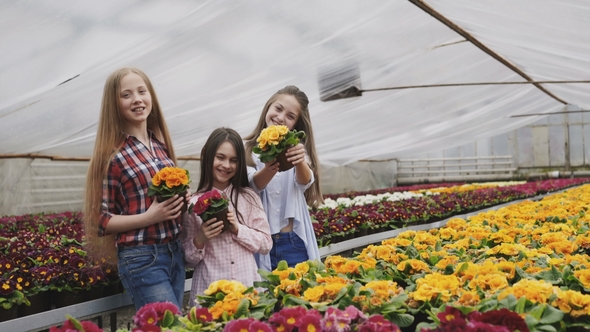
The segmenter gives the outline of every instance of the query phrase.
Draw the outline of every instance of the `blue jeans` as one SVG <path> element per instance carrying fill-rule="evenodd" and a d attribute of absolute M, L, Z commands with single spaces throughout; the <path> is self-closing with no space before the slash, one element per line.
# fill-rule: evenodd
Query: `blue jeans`
<path fill-rule="evenodd" d="M 185 271 L 184 256 L 180 240 L 175 240 L 165 244 L 142 245 L 119 248 L 118 253 L 118 262 L 119 276 L 125 289 L 132 299 L 136 310 L 148 303 L 168 301 L 176 305 L 181 311 L 184 297 Z"/>
<path fill-rule="evenodd" d="M 271 264 L 273 271 L 281 260 L 286 260 L 289 267 L 293 267 L 297 264 L 308 260 L 307 249 L 303 240 L 294 232 L 286 232 L 288 233 L 279 232 L 271 235 L 273 242 L 273 246 L 270 252 Z"/>

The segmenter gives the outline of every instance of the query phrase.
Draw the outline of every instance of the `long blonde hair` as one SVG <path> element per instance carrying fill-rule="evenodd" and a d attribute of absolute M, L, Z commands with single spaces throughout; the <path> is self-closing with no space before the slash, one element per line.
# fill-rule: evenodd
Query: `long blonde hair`
<path fill-rule="evenodd" d="M 314 137 L 308 105 L 309 105 L 309 100 L 305 93 L 295 86 L 290 85 L 281 89 L 271 96 L 264 106 L 258 122 L 253 132 L 244 138 L 246 142 L 246 160 L 248 166 L 255 166 L 256 164 L 252 156 L 252 148 L 257 144 L 256 140 L 263 129 L 267 127 L 266 120 L 266 115 L 270 107 L 277 99 L 279 95 L 291 95 L 297 100 L 300 106 L 300 115 L 298 120 L 293 129 L 306 132 L 306 137 L 302 140 L 311 163 L 311 169 L 314 175 L 315 180 L 311 187 L 305 192 L 305 196 L 307 204 L 312 207 L 316 207 L 323 203 L 323 199 L 321 189 L 319 171 L 319 161 L 316 153 Z"/>
<path fill-rule="evenodd" d="M 121 79 L 129 73 L 135 73 L 142 78 L 151 96 L 152 104 L 152 109 L 147 121 L 147 128 L 155 134 L 157 138 L 166 145 L 168 156 L 176 163 L 176 158 L 167 126 L 165 122 L 159 102 L 150 80 L 144 72 L 135 68 L 122 68 L 115 71 L 107 78 L 104 87 L 94 151 L 89 165 L 86 182 L 84 212 L 84 221 L 86 240 L 86 246 L 89 258 L 92 260 L 105 262 L 111 264 L 117 264 L 115 241 L 116 234 L 99 237 L 98 233 L 99 225 L 99 218 L 102 212 L 101 206 L 103 199 L 103 186 L 107 176 L 109 165 L 113 157 L 122 146 L 126 137 L 124 118 L 121 114 L 119 103 L 119 98 Z"/>

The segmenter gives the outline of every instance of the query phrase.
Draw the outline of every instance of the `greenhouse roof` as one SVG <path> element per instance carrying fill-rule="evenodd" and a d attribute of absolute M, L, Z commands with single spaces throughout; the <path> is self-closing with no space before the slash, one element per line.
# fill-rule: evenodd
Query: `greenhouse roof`
<path fill-rule="evenodd" d="M 47 156 L 62 158 L 90 158 L 96 131 L 103 85 L 107 76 L 118 67 L 131 66 L 144 70 L 153 82 L 168 123 L 178 157 L 196 157 L 211 131 L 220 126 L 232 127 L 245 136 L 253 130 L 266 99 L 285 85 L 295 84 L 310 96 L 310 109 L 319 157 L 324 164 L 344 164 L 360 160 L 375 160 L 405 157 L 484 139 L 530 124 L 546 114 L 590 110 L 590 2 L 579 0 L 452 0 L 368 1 L 353 0 L 313 1 L 145 1 L 129 0 L 107 1 L 5 1 L 0 4 L 0 125 L 0 157 Z M 330 98 L 343 91 L 353 92 L 349 98 Z"/>

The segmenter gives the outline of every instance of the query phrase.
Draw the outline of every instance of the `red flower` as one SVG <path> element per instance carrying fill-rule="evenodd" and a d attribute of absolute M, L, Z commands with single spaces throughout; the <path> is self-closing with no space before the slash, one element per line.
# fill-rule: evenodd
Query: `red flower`
<path fill-rule="evenodd" d="M 488 311 L 483 313 L 471 315 L 471 314 L 467 317 L 472 321 L 477 321 L 487 323 L 496 326 L 503 326 L 507 327 L 509 331 L 529 332 L 528 326 L 522 317 L 515 312 L 509 310 L 505 308 L 501 308 L 503 309 Z"/>
<path fill-rule="evenodd" d="M 213 189 L 213 190 L 203 193 L 197 200 L 193 208 L 193 210 L 197 215 L 201 216 L 204 221 L 208 219 L 207 216 L 203 216 L 206 212 L 213 213 L 217 212 L 217 210 L 222 210 L 227 207 L 227 198 L 222 193 L 217 190 Z"/>
<path fill-rule="evenodd" d="M 444 326 L 449 323 L 455 320 L 459 319 L 463 321 L 465 320 L 465 315 L 459 310 L 451 306 L 447 306 L 443 312 L 438 312 L 437 316 L 441 323 L 441 326 Z"/>
<path fill-rule="evenodd" d="M 196 318 L 201 322 L 209 322 L 213 320 L 212 314 L 210 313 L 208 308 L 198 308 L 196 311 Z"/>

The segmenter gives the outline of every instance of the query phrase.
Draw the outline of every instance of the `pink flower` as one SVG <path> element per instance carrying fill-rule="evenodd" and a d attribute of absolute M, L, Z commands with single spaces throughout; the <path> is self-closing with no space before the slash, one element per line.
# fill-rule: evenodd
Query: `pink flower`
<path fill-rule="evenodd" d="M 167 311 L 174 315 L 180 315 L 181 313 L 177 306 L 170 302 L 155 302 L 153 303 L 149 303 L 145 305 L 138 310 L 136 314 L 133 318 L 135 325 L 141 328 L 147 325 L 158 325 L 163 319 Z"/>
<path fill-rule="evenodd" d="M 345 317 L 339 316 L 332 314 L 326 314 L 326 317 L 321 321 L 322 331 L 327 332 L 348 332 L 351 330 L 350 325 L 351 320 Z"/>
<path fill-rule="evenodd" d="M 295 327 L 299 327 L 299 322 L 300 318 L 306 315 L 307 311 L 304 307 L 298 307 L 286 307 L 282 309 L 277 313 L 273 314 L 274 317 L 276 315 L 284 317 L 284 322 L 287 327 L 291 330 Z M 270 322 L 274 322 L 273 321 L 269 319 Z"/>
<path fill-rule="evenodd" d="M 155 309 L 146 305 L 139 310 L 133 317 L 134 322 L 136 326 L 141 327 L 148 325 L 157 326 L 158 322 L 158 314 Z"/>
<path fill-rule="evenodd" d="M 255 321 L 250 324 L 248 332 L 273 332 L 272 328 L 267 324 L 263 322 L 259 321 Z"/>
<path fill-rule="evenodd" d="M 245 319 L 231 320 L 225 327 L 223 331 L 226 332 L 236 332 L 249 331 L 249 328 L 251 324 L 255 321 L 253 318 L 249 318 Z"/>
<path fill-rule="evenodd" d="M 132 329 L 132 332 L 160 332 L 162 331 L 161 327 L 153 325 L 146 325 L 140 328 L 137 327 Z"/>
<path fill-rule="evenodd" d="M 290 324 L 287 323 L 287 321 L 286 317 L 281 315 L 277 313 L 274 313 L 269 319 L 269 323 L 271 323 L 276 331 L 288 332 L 292 332 L 295 327 L 294 325 Z"/>
<path fill-rule="evenodd" d="M 358 331 L 361 332 L 399 332 L 401 331 L 398 326 L 385 319 L 382 315 L 374 315 L 368 318 L 368 319 L 358 326 Z"/>
<path fill-rule="evenodd" d="M 321 316 L 313 314 L 309 314 L 302 317 L 299 321 L 298 331 L 301 332 L 312 332 L 321 331 L 321 326 L 320 319 L 321 321 Z"/>
<path fill-rule="evenodd" d="M 50 328 L 49 332 L 77 332 L 81 331 L 88 332 L 104 332 L 95 324 L 93 322 L 87 321 L 78 322 L 75 318 L 70 317 L 69 319 L 65 321 L 61 328 L 55 327 L 55 326 Z M 78 330 L 72 320 L 73 320 L 80 324 L 83 330 Z"/>

